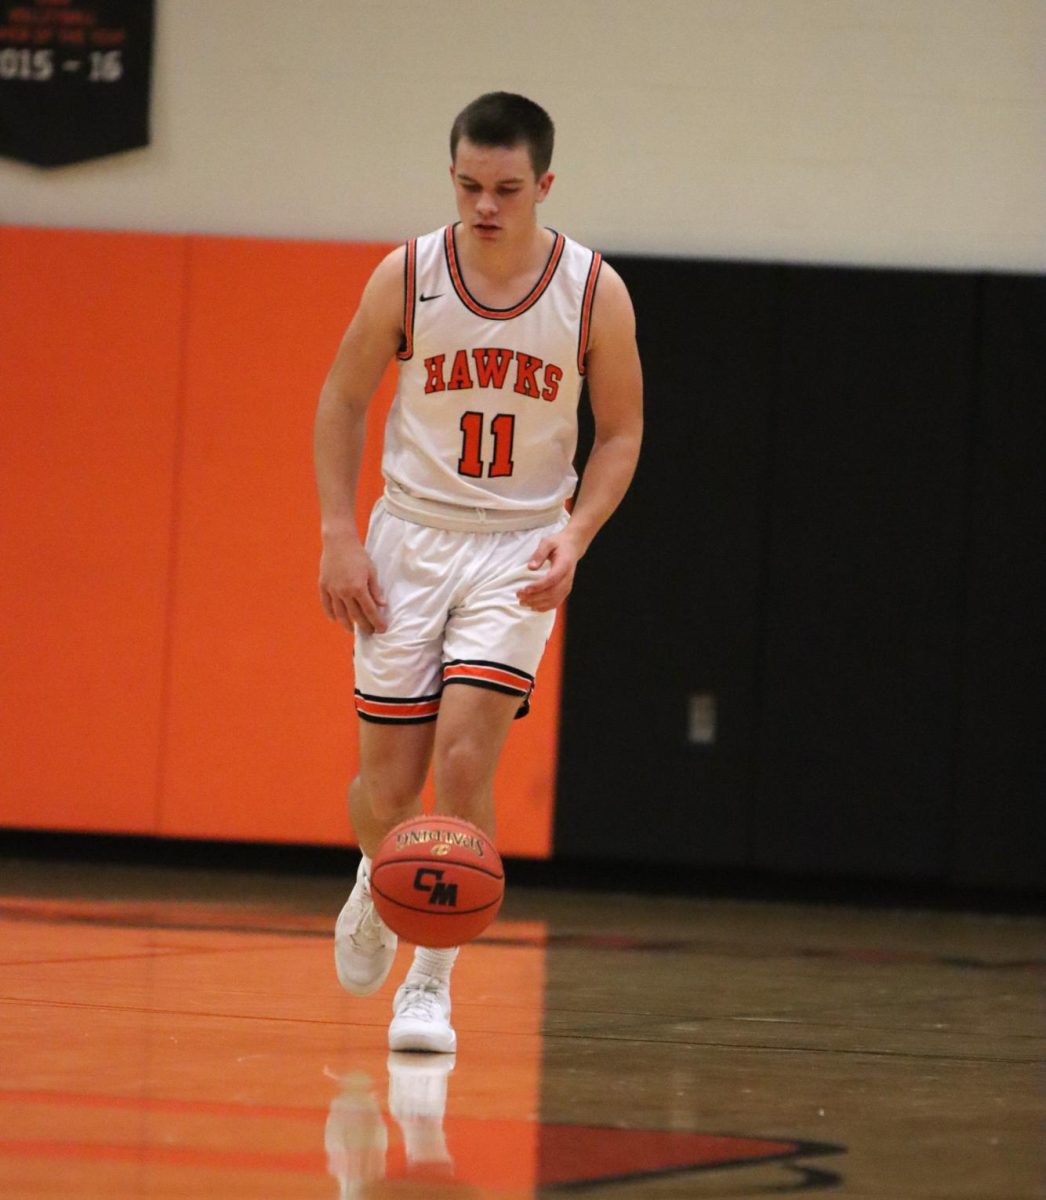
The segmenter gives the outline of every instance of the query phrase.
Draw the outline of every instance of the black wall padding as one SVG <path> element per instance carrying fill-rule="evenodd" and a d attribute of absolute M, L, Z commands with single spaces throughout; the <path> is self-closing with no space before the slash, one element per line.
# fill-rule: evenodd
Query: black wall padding
<path fill-rule="evenodd" d="M 979 398 L 973 430 L 963 676 L 960 699 L 954 874 L 961 881 L 1043 888 L 1046 883 L 1046 279 L 1033 277 L 990 277 L 984 281 Z"/>
<path fill-rule="evenodd" d="M 815 268 L 614 258 L 636 304 L 647 394 L 647 440 L 634 489 L 581 565 L 566 617 L 566 660 L 554 853 L 562 857 L 1041 887 L 1045 871 L 1042 805 L 1044 556 L 1042 552 L 1046 303 L 1041 279 L 904 271 Z M 687 740 L 690 697 L 709 694 L 716 698 L 716 740 L 708 746 Z"/>
<path fill-rule="evenodd" d="M 631 494 L 580 565 L 566 618 L 566 668 L 555 849 L 584 856 L 717 864 L 745 861 L 751 840 L 762 557 L 769 471 L 770 407 L 776 385 L 781 271 L 774 267 L 613 259 L 633 294 L 644 366 L 647 416 L 643 454 Z M 710 692 L 718 698 L 719 728 L 715 748 L 687 742 L 689 695 Z"/>
<path fill-rule="evenodd" d="M 972 409 L 975 284 L 971 278 L 863 271 L 792 270 L 788 274 L 771 480 L 768 487 L 767 594 L 763 614 L 766 649 L 760 691 L 761 729 L 752 862 L 768 868 L 863 875 L 942 876 L 945 872 L 952 784 L 962 598 L 967 449 Z"/>

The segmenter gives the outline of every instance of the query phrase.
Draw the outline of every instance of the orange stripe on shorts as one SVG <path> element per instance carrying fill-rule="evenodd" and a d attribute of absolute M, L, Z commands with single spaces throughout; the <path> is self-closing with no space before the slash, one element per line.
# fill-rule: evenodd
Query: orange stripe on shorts
<path fill-rule="evenodd" d="M 454 664 L 444 668 L 443 677 L 445 682 L 455 680 L 474 680 L 492 683 L 509 688 L 525 696 L 531 689 L 533 683 L 527 677 L 509 670 L 490 666 L 470 664 Z"/>
<path fill-rule="evenodd" d="M 356 695 L 355 700 L 357 711 L 368 716 L 403 720 L 420 717 L 435 716 L 439 708 L 439 698 L 414 702 L 379 701 Z"/>

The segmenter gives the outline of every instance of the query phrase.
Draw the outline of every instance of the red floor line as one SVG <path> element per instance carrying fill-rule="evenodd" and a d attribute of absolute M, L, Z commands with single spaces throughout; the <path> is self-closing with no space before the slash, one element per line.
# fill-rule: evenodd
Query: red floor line
<path fill-rule="evenodd" d="M 129 1005 L 107 1004 L 55 1000 L 41 997 L 0 996 L 0 1004 L 11 1004 L 21 1008 L 27 1005 L 51 1008 L 66 1008 L 87 1011 L 133 1013 L 142 1016 L 159 1016 L 217 1020 L 263 1022 L 344 1028 L 350 1024 L 355 1027 L 372 1023 L 357 1019 L 352 1021 L 238 1013 L 218 1012 L 204 1009 L 192 1010 L 172 1010 Z M 374 1021 L 374 1026 L 387 1025 L 387 1017 L 381 1021 Z"/>
<path fill-rule="evenodd" d="M 290 1153 L 209 1150 L 188 1148 L 30 1140 L 6 1140 L 0 1140 L 0 1156 L 24 1158 L 33 1157 L 157 1164 L 161 1165 L 302 1173 L 325 1173 L 326 1161 L 323 1155 L 314 1151 Z"/>
<path fill-rule="evenodd" d="M 0 1089 L 0 1103 L 61 1105 L 82 1108 L 107 1108 L 140 1111 L 218 1115 L 241 1115 L 256 1118 L 282 1118 L 314 1121 L 325 1116 L 327 1110 L 300 1106 L 256 1105 L 244 1103 L 170 1099 L 140 1096 L 113 1095 L 41 1090 L 22 1090 Z"/>
<path fill-rule="evenodd" d="M 189 947 L 158 947 L 152 950 L 133 953 L 102 955 L 96 954 L 62 958 L 49 958 L 10 960 L 0 960 L 0 966 L 33 966 L 78 964 L 97 962 L 126 961 L 146 960 L 152 958 L 181 957 L 197 955 L 226 955 L 236 953 L 251 953 L 267 950 L 283 950 L 298 949 L 297 943 L 290 947 L 282 942 L 268 946 L 255 944 L 249 946 Z"/>

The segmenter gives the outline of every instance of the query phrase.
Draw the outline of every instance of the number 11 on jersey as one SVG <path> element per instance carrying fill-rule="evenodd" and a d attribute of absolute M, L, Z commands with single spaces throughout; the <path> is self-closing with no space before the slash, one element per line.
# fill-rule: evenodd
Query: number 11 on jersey
<path fill-rule="evenodd" d="M 483 443 L 484 427 L 484 413 L 468 410 L 462 416 L 460 426 L 462 433 L 462 451 L 458 466 L 458 472 L 463 475 L 478 478 L 484 475 Z M 493 439 L 493 454 L 486 471 L 488 478 L 512 476 L 514 466 L 512 458 L 515 418 L 512 414 L 499 414 L 491 419 L 490 428 Z"/>

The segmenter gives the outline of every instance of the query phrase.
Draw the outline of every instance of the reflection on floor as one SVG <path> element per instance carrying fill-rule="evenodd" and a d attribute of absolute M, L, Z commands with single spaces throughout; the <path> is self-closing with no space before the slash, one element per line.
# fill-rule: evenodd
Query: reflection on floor
<path fill-rule="evenodd" d="M 511 889 L 501 920 L 461 955 L 453 983 L 457 1056 L 390 1054 L 385 1043 L 390 999 L 410 951 L 402 947 L 395 974 L 376 997 L 354 1000 L 338 990 L 331 963 L 331 925 L 347 886 L 344 880 L 8 862 L 0 869 L 0 1195 L 17 1200 L 112 1198 L 489 1197 L 507 1200 L 570 1194 L 623 1198 L 762 1196 L 827 1191 L 850 1197 L 1038 1200 L 1043 1194 L 1042 994 L 1046 922 L 1037 918 L 578 894 Z"/>

